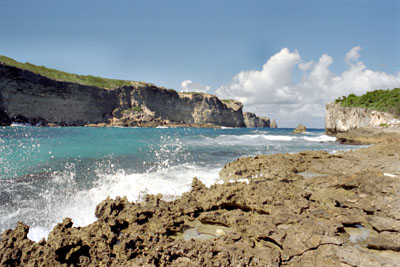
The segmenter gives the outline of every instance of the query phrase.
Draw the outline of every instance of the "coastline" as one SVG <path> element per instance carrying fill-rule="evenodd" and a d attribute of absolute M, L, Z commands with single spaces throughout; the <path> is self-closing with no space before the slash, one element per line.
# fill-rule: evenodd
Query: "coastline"
<path fill-rule="evenodd" d="M 209 265 L 276 266 L 322 265 L 327 266 L 347 265 L 354 266 L 371 266 L 382 265 L 393 266 L 400 261 L 400 204 L 398 196 L 400 189 L 400 142 L 396 141 L 400 134 L 392 133 L 384 140 L 367 148 L 331 154 L 321 151 L 266 155 L 240 159 L 228 164 L 221 170 L 220 175 L 225 181 L 236 180 L 240 182 L 217 184 L 207 188 L 197 178 L 192 181 L 192 190 L 175 201 L 164 202 L 161 195 L 154 196 L 150 195 L 141 203 L 131 203 L 125 198 L 107 199 L 98 205 L 96 211 L 97 221 L 85 227 L 74 227 L 70 219 L 66 219 L 54 228 L 47 239 L 36 243 L 27 238 L 29 227 L 19 222 L 15 230 L 5 230 L 0 241 L 0 261 L 2 265 L 13 264 L 28 264 L 59 265 L 64 263 L 85 266 L 107 265 L 118 266 L 125 264 L 152 266 L 160 265 L 185 266 Z M 353 136 L 363 137 L 356 131 Z"/>

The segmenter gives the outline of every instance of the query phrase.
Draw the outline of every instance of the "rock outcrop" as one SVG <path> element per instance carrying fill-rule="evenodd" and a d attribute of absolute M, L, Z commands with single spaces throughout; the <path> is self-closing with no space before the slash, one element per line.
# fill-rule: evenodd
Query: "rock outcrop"
<path fill-rule="evenodd" d="M 297 129 L 293 130 L 293 133 L 302 133 L 307 131 L 305 130 L 307 130 L 305 126 L 301 124 L 300 124 L 295 128 Z"/>
<path fill-rule="evenodd" d="M 400 127 L 400 120 L 392 114 L 384 112 L 372 110 L 364 108 L 352 107 L 343 107 L 337 103 L 330 103 L 326 105 L 325 124 L 326 132 L 330 134 L 334 134 L 340 132 L 346 132 L 353 129 L 368 127 L 389 127 L 393 126 Z"/>
<path fill-rule="evenodd" d="M 4 64 L 0 64 L 0 120 L 2 124 L 8 124 L 11 120 L 21 122 L 68 125 L 105 124 L 112 125 L 113 121 L 117 121 L 122 118 L 124 114 L 133 113 L 141 113 L 146 114 L 141 119 L 145 118 L 149 122 L 172 122 L 185 124 L 212 125 L 234 127 L 245 127 L 242 110 L 242 104 L 232 100 L 228 103 L 223 102 L 214 95 L 197 93 L 181 93 L 141 82 L 132 82 L 132 86 L 126 86 L 109 90 L 103 88 L 53 80 L 31 72 Z M 130 124 L 136 124 L 133 119 Z"/>
<path fill-rule="evenodd" d="M 270 127 L 273 128 L 278 128 L 277 124 L 275 120 L 276 119 L 273 119 L 270 124 Z"/>
<path fill-rule="evenodd" d="M 149 195 L 140 203 L 129 202 L 126 198 L 106 199 L 97 206 L 95 213 L 97 221 L 85 227 L 74 227 L 71 219 L 66 218 L 53 229 L 46 240 L 34 242 L 27 238 L 29 227 L 19 222 L 14 230 L 6 230 L 0 236 L 0 266 L 7 266 L 397 266 L 400 261 L 400 165 L 400 142 L 387 144 L 381 144 L 354 151 L 331 154 L 320 151 L 312 151 L 288 154 L 263 155 L 239 159 L 227 165 L 220 173 L 223 179 L 232 183 L 216 184 L 208 188 L 197 179 L 193 179 L 191 191 L 171 202 L 163 201 L 161 195 Z"/>
<path fill-rule="evenodd" d="M 267 128 L 271 127 L 271 122 L 269 118 L 267 117 L 259 117 L 255 114 L 250 112 L 243 112 L 244 122 L 247 128 Z"/>

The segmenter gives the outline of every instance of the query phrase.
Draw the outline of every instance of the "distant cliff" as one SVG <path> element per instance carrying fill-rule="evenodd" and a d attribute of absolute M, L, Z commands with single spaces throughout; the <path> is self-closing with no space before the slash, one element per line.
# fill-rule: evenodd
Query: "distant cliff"
<path fill-rule="evenodd" d="M 382 127 L 389 127 L 392 125 L 396 125 L 400 124 L 400 120 L 393 114 L 385 112 L 373 110 L 367 108 L 353 107 L 344 107 L 339 104 L 341 103 L 330 103 L 326 105 L 325 124 L 326 132 L 332 134 L 349 131 L 350 130 L 359 128 L 379 126 Z"/>
<path fill-rule="evenodd" d="M 244 122 L 247 128 L 277 128 L 276 122 L 274 120 L 272 121 L 267 117 L 260 117 L 256 116 L 256 114 L 249 112 L 243 112 Z"/>
<path fill-rule="evenodd" d="M 220 126 L 235 127 L 246 127 L 245 119 L 243 115 L 241 103 L 233 100 L 222 101 L 214 95 L 199 93 L 179 93 L 173 90 L 168 90 L 148 83 L 123 81 L 122 86 L 111 89 L 106 89 L 86 83 L 86 85 L 75 82 L 61 81 L 41 75 L 25 69 L 5 64 L 0 62 L 0 125 L 8 125 L 12 122 L 19 122 L 40 123 L 44 125 L 60 125 L 81 126 L 86 125 L 109 126 L 142 126 L 175 125 L 206 127 Z M 109 80 L 91 76 L 102 83 Z M 110 80 L 114 84 L 118 84 L 119 80 Z M 85 78 L 90 77 L 75 75 L 79 78 Z M 51 70 L 40 66 L 46 71 Z M 254 115 L 259 121 L 263 120 Z M 73 75 L 59 72 L 64 75 Z M 255 126 L 259 127 L 270 127 L 268 126 Z"/>

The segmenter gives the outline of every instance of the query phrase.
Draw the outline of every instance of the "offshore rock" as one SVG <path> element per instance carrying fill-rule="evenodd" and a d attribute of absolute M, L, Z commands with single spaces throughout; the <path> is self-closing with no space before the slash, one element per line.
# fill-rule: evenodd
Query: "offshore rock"
<path fill-rule="evenodd" d="M 139 203 L 129 202 L 126 198 L 106 199 L 97 206 L 95 213 L 97 221 L 85 227 L 74 227 L 71 219 L 66 218 L 52 230 L 48 238 L 37 243 L 27 239 L 28 227 L 20 222 L 14 230 L 7 230 L 2 233 L 0 241 L 0 265 L 5 266 L 233 266 L 396 266 L 400 261 L 400 147 L 400 142 L 387 142 L 354 151 L 331 154 L 321 151 L 309 151 L 292 154 L 263 155 L 240 159 L 225 166 L 220 175 L 227 183 L 213 185 L 208 188 L 198 179 L 192 179 L 192 190 L 171 202 L 164 201 L 161 195 L 148 195 Z"/>
<path fill-rule="evenodd" d="M 307 130 L 305 126 L 301 124 L 299 124 L 293 132 L 294 133 L 302 133 L 307 131 L 305 130 Z"/>

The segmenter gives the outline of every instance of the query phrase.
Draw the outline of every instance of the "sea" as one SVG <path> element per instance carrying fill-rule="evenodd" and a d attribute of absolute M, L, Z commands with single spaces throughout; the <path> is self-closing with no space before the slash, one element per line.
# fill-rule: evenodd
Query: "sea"
<path fill-rule="evenodd" d="M 85 226 L 97 220 L 94 214 L 96 205 L 108 197 L 125 196 L 131 201 L 140 201 L 147 194 L 163 194 L 164 200 L 172 200 L 191 189 L 192 178 L 197 177 L 207 186 L 220 182 L 218 173 L 224 165 L 238 158 L 260 154 L 291 153 L 307 150 L 325 150 L 331 153 L 341 150 L 349 150 L 355 147 L 339 144 L 334 137 L 327 136 L 323 129 L 308 129 L 304 134 L 291 134 L 292 129 L 281 129 L 261 128 L 257 129 L 239 128 L 206 129 L 190 128 L 112 128 L 66 127 L 52 128 L 13 124 L 7 127 L 0 127 L 0 233 L 9 228 L 13 229 L 19 220 L 30 226 L 28 237 L 35 241 L 46 238 L 51 229 L 65 217 L 73 218 L 74 226 Z"/>

